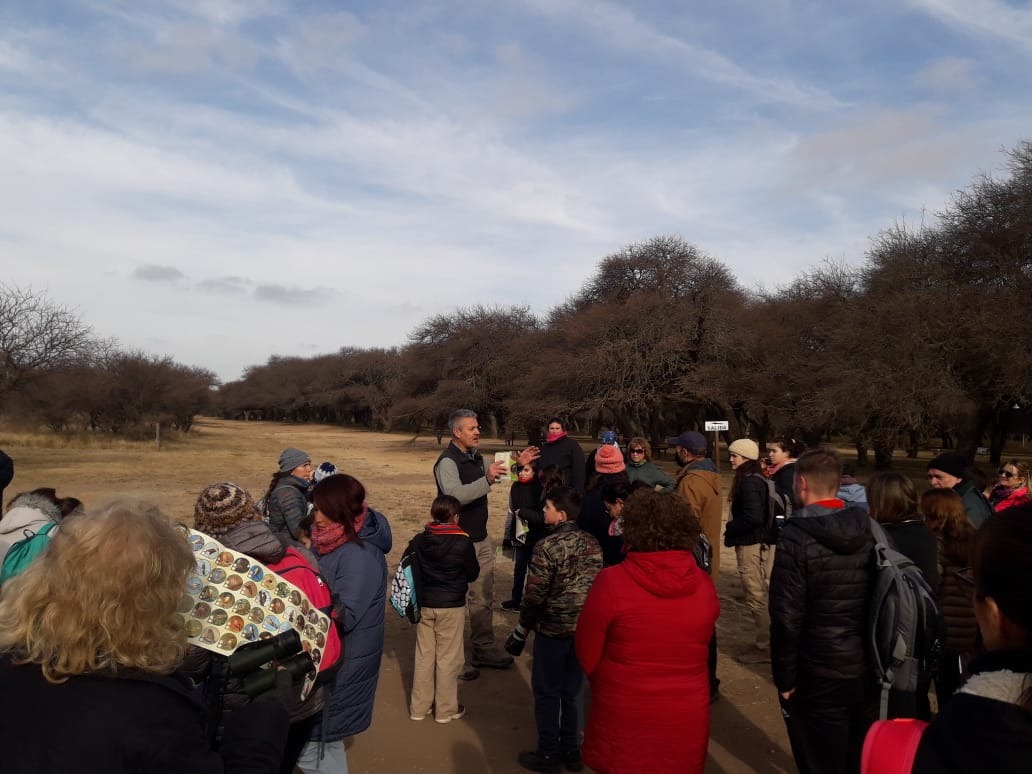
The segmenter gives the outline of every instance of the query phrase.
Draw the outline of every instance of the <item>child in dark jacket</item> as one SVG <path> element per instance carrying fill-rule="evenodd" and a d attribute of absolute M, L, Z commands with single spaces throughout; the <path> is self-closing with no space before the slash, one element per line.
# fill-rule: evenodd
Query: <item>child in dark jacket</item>
<path fill-rule="evenodd" d="M 510 488 L 508 515 L 512 525 L 512 533 L 505 536 L 511 540 L 514 551 L 513 583 L 511 598 L 501 603 L 501 609 L 518 614 L 522 601 L 526 573 L 533 547 L 545 532 L 543 515 L 541 511 L 543 504 L 541 497 L 543 489 L 533 462 L 519 467 L 517 481 L 513 482 Z M 527 528 L 519 535 L 518 524 L 523 524 Z M 558 468 L 552 465 L 552 469 L 558 472 Z M 508 531 L 510 521 L 506 521 Z"/>
<path fill-rule="evenodd" d="M 527 770 L 559 773 L 562 765 L 576 772 L 582 767 L 579 745 L 579 723 L 577 700 L 584 674 L 573 650 L 576 625 L 591 585 L 602 568 L 602 551 L 595 537 L 576 525 L 582 498 L 572 487 L 557 487 L 546 495 L 544 518 L 551 532 L 536 544 L 531 557 L 519 624 L 506 642 L 505 649 L 513 655 L 521 655 L 529 630 L 536 630 L 533 650 L 532 687 L 538 736 L 537 750 L 519 753 L 519 762 Z"/>
<path fill-rule="evenodd" d="M 462 718 L 466 710 L 457 700 L 458 675 L 464 663 L 463 640 L 466 597 L 469 583 L 478 578 L 480 569 L 472 539 L 457 525 L 461 506 L 458 499 L 444 494 L 434 500 L 431 509 L 432 520 L 409 546 L 416 554 L 420 575 L 419 598 L 421 616 L 417 629 L 413 683 L 410 705 L 410 718 L 421 721 L 434 709 L 436 722 L 445 723 Z"/>

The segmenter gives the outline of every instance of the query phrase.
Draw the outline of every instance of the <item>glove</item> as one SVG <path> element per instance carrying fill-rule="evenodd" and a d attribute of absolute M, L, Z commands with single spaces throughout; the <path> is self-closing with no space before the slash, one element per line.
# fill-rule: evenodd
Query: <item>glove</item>
<path fill-rule="evenodd" d="M 526 644 L 527 631 L 522 627 L 518 625 L 515 629 L 509 636 L 504 645 L 504 650 L 514 656 L 520 656 L 522 653 Z"/>

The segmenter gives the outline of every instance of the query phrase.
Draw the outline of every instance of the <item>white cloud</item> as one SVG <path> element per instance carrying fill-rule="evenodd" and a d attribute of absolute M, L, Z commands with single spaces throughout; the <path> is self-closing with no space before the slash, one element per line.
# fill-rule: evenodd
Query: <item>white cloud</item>
<path fill-rule="evenodd" d="M 917 72 L 914 76 L 914 83 L 920 88 L 925 89 L 938 93 L 948 93 L 968 92 L 977 87 L 980 82 L 977 72 L 977 65 L 972 59 L 953 57 L 945 57 L 931 61 Z"/>
<path fill-rule="evenodd" d="M 1032 9 L 1016 7 L 1002 0 L 911 0 L 915 5 L 936 17 L 945 23 L 971 34 L 1004 40 L 1026 50 L 1032 49 Z"/>

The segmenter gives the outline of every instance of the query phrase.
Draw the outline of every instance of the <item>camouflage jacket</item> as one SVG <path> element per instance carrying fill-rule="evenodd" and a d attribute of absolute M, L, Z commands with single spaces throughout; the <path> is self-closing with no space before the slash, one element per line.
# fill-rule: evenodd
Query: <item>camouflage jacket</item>
<path fill-rule="evenodd" d="M 558 525 L 535 545 L 529 563 L 525 590 L 521 608 L 520 625 L 527 630 L 536 629 L 539 634 L 554 637 L 572 637 L 581 611 L 592 583 L 602 567 L 601 547 L 595 537 L 579 528 L 575 522 L 564 522 Z"/>

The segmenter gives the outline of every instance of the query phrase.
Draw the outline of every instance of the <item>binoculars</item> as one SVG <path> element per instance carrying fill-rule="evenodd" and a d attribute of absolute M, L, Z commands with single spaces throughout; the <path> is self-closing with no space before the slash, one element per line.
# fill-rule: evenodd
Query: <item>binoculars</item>
<path fill-rule="evenodd" d="M 302 651 L 300 636 L 296 630 L 292 629 L 267 640 L 240 646 L 228 657 L 230 674 L 242 679 L 243 690 L 250 698 L 254 698 L 276 687 L 278 667 L 286 670 L 295 682 L 314 671 L 315 667 L 310 655 Z M 260 668 L 273 661 L 278 662 L 276 666 L 266 669 Z"/>

